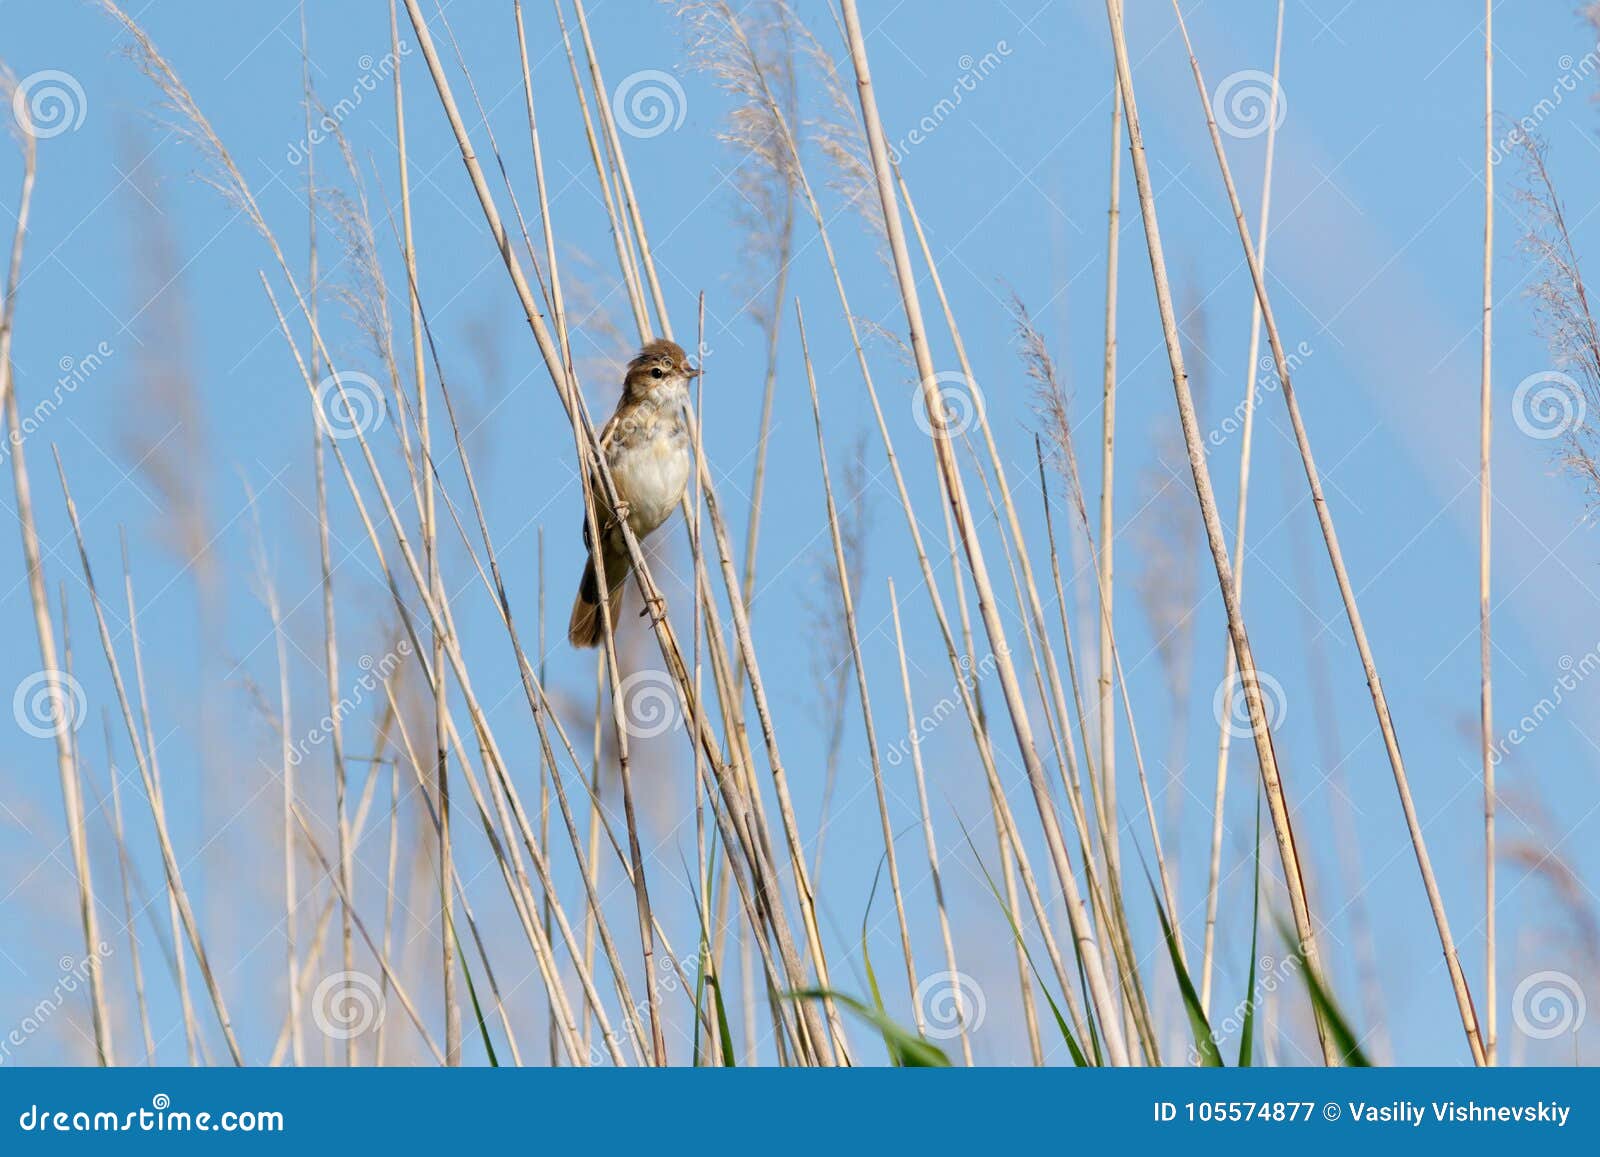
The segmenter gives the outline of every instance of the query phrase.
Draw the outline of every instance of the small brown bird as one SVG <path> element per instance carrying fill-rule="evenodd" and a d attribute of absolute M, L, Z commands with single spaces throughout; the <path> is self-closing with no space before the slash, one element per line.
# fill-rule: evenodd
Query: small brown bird
<path fill-rule="evenodd" d="M 700 373 L 679 345 L 667 339 L 648 342 L 629 364 L 617 409 L 600 433 L 599 448 L 609 466 L 619 499 L 618 508 L 611 508 L 597 479 L 593 488 L 601 540 L 598 556 L 603 561 L 612 624 L 615 629 L 631 561 L 620 525 L 621 518 L 640 540 L 664 523 L 683 496 L 691 468 L 691 449 L 683 412 L 688 400 L 688 383 Z M 571 613 L 567 637 L 576 648 L 598 647 L 603 635 L 595 551 L 586 518 L 583 531 L 589 557 Z"/>

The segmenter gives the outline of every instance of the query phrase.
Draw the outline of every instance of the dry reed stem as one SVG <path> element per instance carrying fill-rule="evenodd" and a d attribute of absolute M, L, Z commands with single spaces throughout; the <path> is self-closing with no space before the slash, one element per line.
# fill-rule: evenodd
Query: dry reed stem
<path fill-rule="evenodd" d="M 715 490 L 702 453 L 695 454 L 696 472 L 705 500 L 730 605 L 741 666 L 749 678 L 787 844 L 809 950 L 822 989 L 831 990 L 812 885 L 806 867 L 803 848 L 784 769 L 778 751 L 774 728 L 748 625 L 748 612 L 732 562 L 732 553 Z M 573 1 L 590 69 L 602 124 L 624 194 L 622 200 L 629 214 L 623 224 L 624 232 L 631 230 L 656 309 L 661 334 L 670 339 L 673 333 L 629 172 L 611 112 L 581 0 Z M 842 1020 L 832 999 L 823 1001 L 835 1042 L 843 1053 L 848 1053 Z M 647 606 L 657 606 L 660 596 L 647 599 Z M 687 496 L 681 504 L 688 516 Z M 603 576 L 600 595 L 606 595 Z M 737 697 L 737 679 L 732 690 Z"/>
<path fill-rule="evenodd" d="M 1114 483 L 1117 379 L 1117 320 L 1120 243 L 1120 206 L 1122 127 L 1122 99 L 1113 68 L 1110 172 L 1107 221 L 1107 256 L 1102 386 L 1101 474 L 1099 514 L 1101 560 L 1099 580 L 1104 608 L 1099 633 L 1097 718 L 1099 726 L 1101 797 L 1103 804 L 1101 824 L 1117 832 L 1115 724 L 1112 685 L 1111 638 L 1114 598 Z M 1115 840 L 1106 853 L 1112 870 L 1120 873 L 1119 844 Z M 1121 0 L 1113 20 L 1122 21 Z"/>
<path fill-rule="evenodd" d="M 888 586 L 903 693 L 906 705 L 907 723 L 923 833 L 943 945 L 946 968 L 952 979 L 959 975 L 939 865 L 938 853 L 928 800 L 914 700 L 910 684 L 906 654 L 899 613 L 899 605 L 892 577 Z M 963 1058 L 968 1067 L 973 1066 L 973 1056 L 964 1009 L 958 1003 L 956 1012 Z"/>
<path fill-rule="evenodd" d="M 575 93 L 577 97 L 592 162 L 599 178 L 607 217 L 624 284 L 637 330 L 642 334 L 649 332 L 648 310 L 639 283 L 639 274 L 633 259 L 626 232 L 622 228 L 607 164 L 597 137 L 590 111 L 586 88 L 582 81 L 561 6 L 561 0 L 552 0 L 559 26 Z M 600 103 L 604 103 L 605 97 L 602 93 Z"/>
<path fill-rule="evenodd" d="M 396 136 L 404 262 L 408 278 L 408 299 L 417 426 L 422 457 L 431 456 L 431 436 L 412 219 L 410 182 L 396 6 L 393 0 L 389 6 Z M 434 680 L 435 789 L 438 795 L 439 890 L 442 927 L 449 929 L 453 924 L 451 877 L 453 861 L 448 766 L 446 680 Z M 459 1065 L 462 1058 L 460 1010 L 456 994 L 455 939 L 451 934 L 441 937 L 446 1064 Z M 439 604 L 445 602 L 437 545 L 435 489 L 430 475 L 422 480 L 422 533 L 430 585 Z M 435 672 L 443 669 L 443 638 L 436 623 L 432 630 L 432 659 Z"/>
<path fill-rule="evenodd" d="M 1137 108 L 1125 36 L 1117 17 L 1116 0 L 1106 0 L 1127 120 L 1130 147 L 1158 305 L 1179 414 L 1208 542 L 1227 614 L 1230 634 L 1237 655 L 1258 758 L 1280 854 L 1283 861 L 1300 953 L 1309 969 L 1318 967 L 1314 928 L 1271 735 L 1207 465 L 1199 425 L 1188 384 L 1155 210 L 1153 191 Z M 1339 1058 L 1319 1017 L 1318 1033 L 1325 1061 L 1332 1066 Z"/>
<path fill-rule="evenodd" d="M 408 13 L 479 201 L 548 369 L 573 425 L 592 537 L 597 534 L 593 503 L 587 495 L 591 477 L 596 478 L 613 499 L 616 493 L 607 464 L 594 452 L 595 436 L 582 400 L 565 370 L 516 257 L 508 243 L 506 231 L 478 163 L 425 22 L 415 0 L 406 0 Z M 680 698 L 683 707 L 692 691 L 680 650 L 665 615 L 650 616 Z M 764 906 L 795 988 L 804 986 L 780 905 Z M 634 566 L 634 573 L 649 606 L 661 603 L 647 563 L 630 528 L 624 522 L 620 526 Z M 702 730 L 695 740 L 706 745 L 709 763 L 715 768 L 722 768 L 721 753 L 710 730 Z M 759 848 L 745 839 L 743 843 L 755 869 L 771 880 L 770 869 L 762 869 Z M 822 1027 L 809 1005 L 801 1010 L 814 1040 Z M 739 799 L 739 790 L 724 778 L 719 785 Z M 805 903 L 808 931 L 815 926 Z M 775 894 L 771 887 L 762 884 L 765 894 Z M 684 717 L 694 717 L 694 712 L 685 708 Z"/>
<path fill-rule="evenodd" d="M 1094 894 L 1102 907 L 1102 923 L 1110 925 L 1112 948 L 1123 985 L 1124 1019 L 1130 1026 L 1129 1035 L 1137 1033 L 1148 1063 L 1158 1056 L 1155 1026 L 1139 973 L 1120 880 L 1113 878 L 1109 904 L 1098 889 Z M 1040 491 L 1061 631 L 1081 730 L 1088 752 L 1087 715 L 1084 706 L 1068 615 L 1041 442 L 1036 434 L 1035 446 L 1038 463 Z M 1070 467 L 1067 478 L 1080 511 L 1080 519 L 1086 528 L 1087 516 L 1070 440 L 1070 427 L 1063 425 L 1067 440 L 1062 442 L 1063 456 Z M 1139 750 L 1130 712 L 1129 721 L 1136 757 Z M 1084 537 L 1092 544 L 1092 538 L 1085 529 Z M 1142 773 L 1142 756 L 1138 762 Z"/>
<path fill-rule="evenodd" d="M 980 613 L 995 653 L 997 670 L 1067 908 L 1091 997 L 1100 1015 L 1101 1034 L 1113 1065 L 1126 1065 L 1129 1059 L 1100 953 L 1072 870 L 1034 743 L 1026 708 L 1009 652 L 981 548 L 977 538 L 934 381 L 935 372 L 925 338 L 925 329 L 892 181 L 884 136 L 870 79 L 863 36 L 853 0 L 841 0 L 872 163 L 927 413 L 934 431 L 933 444 L 938 466 L 944 474 L 978 596 Z"/>
<path fill-rule="evenodd" d="M 452 866 L 451 880 L 476 947 L 515 1065 L 522 1066 L 521 1053 L 494 971 L 483 942 L 479 925 L 471 908 L 459 870 Z M 412 770 L 418 797 L 422 800 L 430 823 L 437 829 L 441 819 L 428 792 L 429 784 L 408 734 L 390 680 L 384 684 L 389 713 L 393 718 L 407 762 Z M 551 1000 L 551 1032 L 553 1044 L 559 1036 L 555 1026 L 554 1000 Z M 389 950 L 386 937 L 384 951 L 387 956 Z M 547 925 L 545 935 L 552 935 Z M 398 773 L 398 759 L 395 764 Z"/>
<path fill-rule="evenodd" d="M 155 1045 L 145 987 L 142 958 L 135 917 L 148 909 L 150 902 L 145 900 L 142 891 L 137 911 L 133 899 L 133 872 L 126 841 L 118 770 L 115 764 L 109 715 L 105 714 L 103 719 L 108 787 L 111 805 L 112 829 L 120 879 L 124 926 L 128 941 L 135 1001 L 145 1052 L 145 1065 L 155 1065 Z"/>
<path fill-rule="evenodd" d="M 92 573 L 75 503 L 70 492 L 58 451 L 55 456 L 57 470 L 79 553 L 85 581 L 92 603 L 103 649 L 110 667 L 119 703 L 135 752 L 155 826 L 172 899 L 177 908 L 217 1015 L 231 1058 L 236 1065 L 243 1065 L 243 1058 L 233 1032 L 230 1016 L 204 947 L 187 893 L 183 888 L 181 873 L 168 831 L 161 789 L 152 776 L 127 694 L 121 670 Z"/>
<path fill-rule="evenodd" d="M 460 461 L 489 564 L 489 573 L 485 573 L 465 528 L 438 475 L 437 463 L 430 458 L 426 464 L 433 473 L 453 520 L 486 589 L 492 595 L 509 636 L 540 737 L 542 765 L 549 768 L 577 860 L 582 864 L 584 856 L 559 773 L 559 766 L 545 730 L 545 719 L 554 722 L 559 736 L 573 765 L 581 769 L 581 762 L 543 688 L 543 674 L 536 675 L 522 647 L 511 613 L 511 604 L 488 527 L 470 457 L 455 413 L 451 395 L 424 311 L 422 319 L 451 428 L 456 454 Z M 626 1009 L 632 1011 L 634 1005 L 602 918 L 599 925 Z M 606 831 L 626 873 L 633 879 L 630 861 L 607 824 Z M 651 918 L 675 969 L 683 976 L 664 930 Z M 592 911 L 598 912 L 597 889 L 590 879 L 585 882 Z M 513 788 L 507 784 L 515 807 L 521 809 Z M 599 800 L 596 794 L 594 817 L 599 821 Z M 642 1037 L 642 1030 L 633 1022 L 629 1025 Z M 591 862 L 594 855 L 591 836 Z M 541 837 L 540 847 L 548 842 Z"/>
<path fill-rule="evenodd" d="M 300 971 L 302 988 L 299 999 L 304 1000 L 317 974 L 327 932 L 339 903 L 338 892 L 331 890 L 323 900 Z M 363 788 L 352 817 L 351 826 L 353 842 L 359 847 L 362 843 L 377 784 L 376 776 L 369 776 Z M 280 1025 L 273 1049 L 266 1063 L 267 1067 L 277 1067 L 290 1049 L 291 1024 L 286 1012 Z M 397 729 L 400 721 L 398 704 L 391 702 L 389 710 L 394 712 Z M 290 822 L 295 823 L 291 814 Z"/>
<path fill-rule="evenodd" d="M 1480 381 L 1480 525 L 1479 608 L 1481 685 L 1480 704 L 1481 728 L 1480 732 L 1484 802 L 1485 945 L 1485 971 L 1484 1064 L 1495 1065 L 1498 1039 L 1496 868 L 1496 805 L 1493 724 L 1490 605 L 1492 484 L 1491 479 L 1492 407 L 1492 268 L 1494 221 L 1494 173 L 1492 0 L 1485 0 L 1484 43 L 1485 74 L 1484 135 L 1485 142 L 1481 376 Z"/>
<path fill-rule="evenodd" d="M 757 62 L 753 67 L 761 89 L 794 166 L 796 178 L 821 241 L 862 378 L 871 405 L 913 545 L 959 695 L 979 749 L 980 759 L 996 809 L 996 826 L 1016 857 L 1016 864 L 1075 1029 L 1084 1040 L 1089 1036 L 1084 1016 L 1051 931 L 1043 901 L 999 778 L 987 730 L 978 712 L 970 673 L 963 665 L 924 545 L 920 526 L 909 495 L 860 339 L 857 317 L 851 309 L 827 225 L 827 221 L 806 173 L 794 131 L 777 103 Z M 730 30 L 740 43 L 748 45 L 735 14 L 722 6 Z"/>
<path fill-rule="evenodd" d="M 147 691 L 131 572 L 125 534 L 121 535 L 124 590 L 129 635 L 133 651 L 134 673 L 134 687 L 143 728 L 152 781 L 159 791 L 162 783 L 159 757 Z M 198 1064 L 204 1043 L 200 1035 L 188 985 L 186 955 L 183 948 L 183 925 L 179 914 L 176 891 L 167 880 L 168 917 L 172 943 L 171 948 L 185 1032 L 188 1062 L 192 1067 Z"/>
<path fill-rule="evenodd" d="M 969 670 L 976 658 L 972 627 L 965 591 L 965 581 L 949 503 L 945 495 L 942 476 L 936 473 L 940 494 L 940 507 L 944 523 L 946 545 L 955 593 L 962 640 L 961 665 Z M 1030 1056 L 1036 1067 L 1044 1064 L 1042 1042 L 1039 1031 L 1032 970 L 1024 944 L 1014 935 L 1013 947 Z M 1006 838 L 1004 824 L 999 817 L 1001 805 L 995 801 L 992 787 L 990 794 L 991 808 L 996 820 L 996 834 L 1000 865 L 1003 902 L 1013 928 L 1023 928 L 1020 908 L 1017 898 L 1015 865 L 1011 844 Z M 975 680 L 970 693 L 976 712 L 974 725 L 981 733 L 979 747 L 988 748 L 987 725 L 980 688 Z"/>
<path fill-rule="evenodd" d="M 437 1062 L 443 1065 L 444 1056 L 424 1025 L 414 1003 L 378 945 L 371 936 L 350 902 L 350 896 L 342 894 L 342 885 L 335 866 L 329 863 L 301 809 L 297 806 L 294 812 L 294 817 L 313 855 L 336 888 L 341 892 L 340 899 L 352 913 L 354 926 L 374 956 L 405 1011 Z"/>
<path fill-rule="evenodd" d="M 550 297 L 557 337 L 568 371 L 572 373 L 572 355 L 568 330 L 564 295 L 562 291 L 555 245 L 554 226 L 548 208 L 542 148 L 538 131 L 522 13 L 521 0 L 514 0 L 513 10 L 517 36 L 532 154 L 541 213 L 541 222 L 549 280 Z M 543 530 L 541 526 L 540 539 L 542 552 Z"/>
<path fill-rule="evenodd" d="M 1087 862 L 1093 851 L 1063 688 L 1030 558 L 1002 460 L 984 406 L 979 402 L 974 407 L 1006 517 L 1005 522 L 1028 595 L 1027 602 L 1033 627 L 1044 656 L 1043 667 L 1056 722 L 1046 710 L 1046 723 L 1054 741 Z M 976 379 L 952 309 L 906 182 L 895 168 L 897 183 L 954 345 L 960 367 L 970 389 L 977 392 Z M 1033 637 L 1025 635 L 1036 671 L 1040 668 Z M 1096 878 L 1106 878 L 1106 864 L 1098 871 L 1089 872 L 1091 889 Z M 1093 761 L 1085 736 L 1085 757 L 1090 765 L 1090 780 L 1094 780 Z M 1103 843 L 1107 838 L 1107 828 L 1100 826 Z M 1008 545 L 1007 564 L 1014 569 Z M 1019 586 L 1017 603 L 1023 603 Z M 1114 854 L 1108 864 L 1115 865 Z"/>
<path fill-rule="evenodd" d="M 811 360 L 802 309 L 797 299 L 795 306 L 797 329 L 816 431 L 819 465 L 837 581 L 862 713 L 871 772 L 879 812 L 892 897 L 895 908 L 915 1026 L 919 1036 L 926 1031 L 924 1012 L 917 998 L 918 984 L 901 886 L 893 829 L 884 788 L 877 733 L 871 707 L 868 682 L 863 660 L 848 567 L 828 465 L 814 368 Z"/>
<path fill-rule="evenodd" d="M 575 1063 L 581 1064 L 572 1020 L 547 939 L 532 920 L 535 901 L 517 850 L 502 787 L 512 795 L 521 836 L 565 932 L 565 918 L 556 902 L 547 868 L 505 772 L 505 764 L 471 684 L 458 644 L 447 624 L 443 632 L 447 655 L 485 756 L 491 792 L 499 822 L 508 837 L 510 865 L 501 864 L 545 982 L 562 1015 L 564 1041 Z M 404 532 L 363 433 L 357 427 L 356 436 L 376 482 L 392 528 L 414 584 L 432 621 L 439 621 L 448 615 L 448 603 L 441 609 L 436 603 L 404 536 Z M 376 532 L 341 450 L 335 441 L 333 449 L 402 617 L 429 686 L 445 673 L 433 670 L 416 644 L 416 631 L 389 571 Z M 312 397 L 316 393 L 293 337 L 263 274 L 262 280 L 278 322 Z M 488 832 L 493 830 L 466 755 L 450 721 L 451 738 Z M 609 1031 L 606 1038 L 617 1064 L 624 1063 Z M 580 981 L 592 988 L 592 979 L 580 969 Z"/>
<path fill-rule="evenodd" d="M 280 775 L 284 813 L 282 826 L 285 939 L 288 1004 L 287 1014 L 292 1031 L 293 1060 L 296 1066 L 304 1065 L 303 1039 L 301 1034 L 300 977 L 298 943 L 298 889 L 296 881 L 296 851 L 292 813 L 295 802 L 295 756 L 292 735 L 291 681 L 288 660 L 288 641 L 276 585 L 271 576 L 258 518 L 255 514 L 255 494 L 250 495 L 258 558 L 257 571 L 271 625 L 278 674 L 280 749 Z"/>
<path fill-rule="evenodd" d="M 48 683 L 52 730 L 78 898 L 79 918 L 85 940 L 85 955 L 97 1059 L 103 1067 L 116 1063 L 99 948 L 98 919 L 87 840 L 81 781 L 73 754 L 71 694 L 61 681 L 23 445 L 23 432 L 16 396 L 12 355 L 17 297 L 21 279 L 22 261 L 37 168 L 37 143 L 25 100 L 14 100 L 24 163 L 3 306 L 0 310 L 0 409 L 11 432 L 11 466 L 31 604 L 42 669 Z M 3 79 L 4 96 L 18 91 L 8 73 Z"/>
<path fill-rule="evenodd" d="M 1391 717 L 1339 545 L 1290 378 L 1289 368 L 1265 287 L 1264 276 L 1256 256 L 1211 107 L 1211 102 L 1180 11 L 1174 2 L 1180 26 L 1241 241 L 1252 276 L 1280 382 L 1321 529 L 1370 690 L 1414 850 L 1435 921 L 1462 1022 L 1475 1063 L 1484 1064 L 1485 1055 L 1477 1017 L 1455 945 L 1414 804 Z M 1245 661 L 1242 631 L 1234 640 L 1249 695 L 1253 672 Z"/>
<path fill-rule="evenodd" d="M 655 269 L 639 205 L 625 160 L 598 59 L 592 40 L 582 0 L 572 1 L 594 88 L 600 121 L 616 167 L 622 193 L 622 203 L 639 250 L 640 261 L 655 309 L 660 331 L 668 338 L 673 336 L 663 293 Z"/>
<path fill-rule="evenodd" d="M 1225 797 L 1232 730 L 1225 719 L 1220 722 L 1202 956 L 1200 996 L 1202 1006 L 1209 1014 L 1214 962 L 1215 930 L 1219 897 Z M 1252 457 L 1261 320 L 1261 302 L 1252 294 L 1250 331 L 1243 416 L 1241 426 L 1239 489 L 1237 500 L 1233 560 L 1235 578 L 1242 600 L 1249 489 Z M 1261 206 L 1257 229 L 1259 256 L 1264 268 L 1267 251 L 1274 155 L 1276 142 L 1284 3 L 1280 0 L 1276 27 L 1271 97 L 1268 106 Z M 1236 657 L 1230 642 L 1225 645 L 1224 672 L 1225 701 L 1231 704 L 1236 673 Z"/>

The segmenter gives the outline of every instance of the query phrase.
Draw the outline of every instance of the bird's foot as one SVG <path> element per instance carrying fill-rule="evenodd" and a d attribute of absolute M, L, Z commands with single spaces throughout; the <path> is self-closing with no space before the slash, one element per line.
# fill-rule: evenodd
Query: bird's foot
<path fill-rule="evenodd" d="M 664 621 L 666 614 L 666 603 L 663 597 L 653 596 L 645 599 L 645 606 L 639 611 L 639 617 L 650 616 L 653 625 Z"/>

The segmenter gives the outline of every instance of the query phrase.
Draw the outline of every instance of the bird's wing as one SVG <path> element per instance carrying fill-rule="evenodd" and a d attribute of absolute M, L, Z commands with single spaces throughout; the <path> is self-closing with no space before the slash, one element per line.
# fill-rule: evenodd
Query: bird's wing
<path fill-rule="evenodd" d="M 625 399 L 620 399 L 617 408 L 602 428 L 597 439 L 597 450 L 600 455 L 608 460 L 623 417 L 630 408 Z M 607 506 L 599 477 L 595 476 L 591 481 L 600 512 L 603 517 Z M 586 517 L 582 521 L 583 536 L 586 547 L 592 546 L 588 521 Z"/>

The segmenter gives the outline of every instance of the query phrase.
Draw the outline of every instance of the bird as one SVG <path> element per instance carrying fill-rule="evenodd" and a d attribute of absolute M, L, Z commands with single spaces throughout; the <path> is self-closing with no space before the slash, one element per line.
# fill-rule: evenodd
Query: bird
<path fill-rule="evenodd" d="M 689 432 L 684 418 L 689 383 L 701 373 L 678 344 L 665 338 L 647 342 L 629 363 L 617 408 L 600 433 L 598 448 L 609 467 L 619 502 L 614 509 L 597 477 L 592 488 L 601 542 L 596 550 L 586 517 L 582 531 L 589 556 L 572 608 L 568 630 L 569 643 L 578 648 L 598 647 L 604 635 L 596 560 L 603 564 L 614 630 L 631 561 L 621 527 L 622 519 L 640 541 L 662 525 L 682 499 L 692 466 Z"/>

